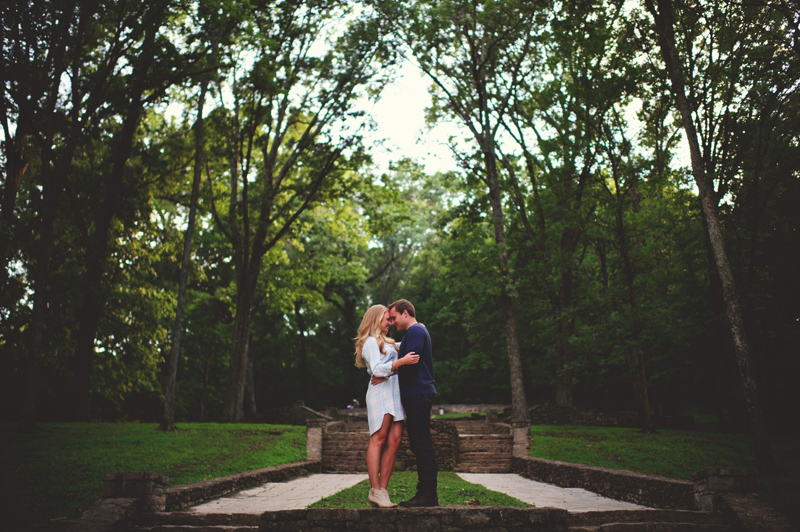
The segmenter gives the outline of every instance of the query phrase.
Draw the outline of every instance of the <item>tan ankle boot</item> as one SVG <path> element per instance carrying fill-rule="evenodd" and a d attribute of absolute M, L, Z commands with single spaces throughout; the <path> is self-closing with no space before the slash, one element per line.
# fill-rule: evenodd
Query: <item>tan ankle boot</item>
<path fill-rule="evenodd" d="M 383 495 L 380 489 L 371 488 L 369 492 L 368 500 L 372 506 L 376 508 L 381 506 L 381 504 L 383 501 Z"/>
<path fill-rule="evenodd" d="M 391 500 L 387 489 L 383 488 L 381 490 L 383 497 L 386 503 L 388 503 L 389 507 L 395 507 L 398 505 L 396 504 L 391 502 Z"/>

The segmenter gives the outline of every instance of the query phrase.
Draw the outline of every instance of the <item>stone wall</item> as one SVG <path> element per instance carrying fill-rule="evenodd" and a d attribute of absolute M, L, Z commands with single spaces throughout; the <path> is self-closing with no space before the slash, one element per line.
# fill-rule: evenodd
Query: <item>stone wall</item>
<path fill-rule="evenodd" d="M 192 483 L 173 487 L 166 490 L 166 510 L 171 511 L 184 509 L 221 496 L 269 482 L 283 482 L 300 476 L 321 472 L 321 462 L 314 459 L 295 463 L 279 465 L 237 474 Z"/>
<path fill-rule="evenodd" d="M 452 422 L 441 420 L 433 420 L 431 423 L 431 433 L 435 450 L 438 467 L 440 471 L 452 471 L 456 464 L 458 453 L 458 432 L 455 426 Z M 416 459 L 414 454 L 411 450 L 407 434 L 404 430 L 403 438 L 398 452 L 395 464 L 395 470 L 399 471 L 408 470 L 416 470 Z"/>
<path fill-rule="evenodd" d="M 512 463 L 512 471 L 530 479 L 569 488 L 581 488 L 614 499 L 657 508 L 672 509 L 694 509 L 694 486 L 692 482 L 611 469 L 547 460 L 539 458 L 514 456 Z"/>
<path fill-rule="evenodd" d="M 510 405 L 493 404 L 469 404 L 465 405 L 461 404 L 442 404 L 433 406 L 432 411 L 435 415 L 442 414 L 448 414 L 457 413 L 461 414 L 466 413 L 494 413 L 494 414 L 506 411 L 510 411 L 511 407 Z"/>
<path fill-rule="evenodd" d="M 545 532 L 567 532 L 567 511 L 562 509 L 493 507 L 472 508 L 458 507 L 440 507 L 436 508 L 380 509 L 310 509 L 269 512 L 262 515 L 259 530 L 276 532 L 306 530 L 336 530 L 382 532 L 408 531 L 447 532 L 487 531 L 504 532 L 528 531 Z"/>

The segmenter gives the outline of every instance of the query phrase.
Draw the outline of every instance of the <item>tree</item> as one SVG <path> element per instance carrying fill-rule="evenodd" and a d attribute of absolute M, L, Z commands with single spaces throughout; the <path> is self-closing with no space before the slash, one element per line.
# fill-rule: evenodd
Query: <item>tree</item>
<path fill-rule="evenodd" d="M 713 169 L 713 161 L 703 157 L 693 116 L 695 110 L 687 97 L 682 56 L 679 51 L 676 40 L 673 6 L 669 0 L 657 0 L 658 7 L 650 0 L 645 0 L 645 4 L 654 21 L 657 40 L 666 72 L 671 84 L 677 110 L 680 114 L 690 152 L 692 171 L 698 189 L 704 222 L 713 256 L 713 263 L 722 285 L 722 297 L 730 326 L 747 408 L 749 414 L 756 458 L 760 469 L 765 472 L 774 472 L 775 465 L 760 399 L 749 345 L 747 340 L 744 321 L 736 285 L 717 213 L 718 200 L 715 195 L 713 184 L 706 172 L 710 164 Z"/>
<path fill-rule="evenodd" d="M 137 179 L 128 166 L 142 118 L 148 109 L 161 100 L 172 85 L 184 79 L 192 69 L 193 58 L 182 55 L 170 37 L 168 25 L 177 15 L 181 6 L 169 0 L 132 5 L 120 4 L 108 12 L 108 39 L 119 39 L 110 43 L 113 52 L 104 56 L 104 69 L 108 70 L 107 86 L 103 95 L 109 102 L 104 110 L 108 118 L 115 117 L 118 121 L 110 129 L 112 147 L 97 166 L 99 182 L 85 183 L 85 175 L 74 177 L 69 190 L 76 191 L 82 184 L 87 192 L 84 202 L 74 192 L 69 194 L 75 225 L 80 231 L 85 262 L 84 285 L 78 326 L 71 405 L 73 419 L 88 419 L 91 373 L 95 358 L 95 341 L 104 310 L 109 288 L 107 276 L 109 254 L 116 226 L 133 221 L 125 216 L 137 213 L 130 203 L 143 198 L 149 183 Z M 94 66 L 90 63 L 78 65 L 77 79 L 83 79 Z M 100 45 L 110 45 L 101 41 Z"/>
<path fill-rule="evenodd" d="M 256 5 L 248 14 L 248 24 L 237 45 L 226 51 L 226 60 L 245 62 L 248 55 L 255 60 L 247 70 L 234 69 L 224 89 L 222 83 L 218 94 L 232 94 L 232 108 L 221 106 L 214 114 L 219 131 L 225 131 L 225 145 L 216 147 L 228 161 L 217 176 L 209 176 L 216 185 L 211 207 L 217 227 L 231 243 L 236 274 L 236 302 L 227 396 L 222 420 L 234 422 L 243 418 L 242 407 L 253 304 L 264 255 L 281 241 L 301 214 L 347 174 L 347 164 L 357 164 L 357 129 L 345 121 L 360 90 L 374 90 L 378 71 L 377 58 L 386 52 L 380 26 L 365 13 L 361 19 L 337 2 L 308 3 L 295 0 L 287 0 L 273 4 Z M 337 29 L 331 22 L 349 18 L 351 23 L 339 38 L 329 34 Z M 223 208 L 216 195 L 223 177 L 227 179 L 227 205 Z M 335 37 L 334 43 L 318 56 L 316 47 L 327 37 Z"/>
<path fill-rule="evenodd" d="M 195 155 L 187 227 L 185 232 L 183 254 L 181 266 L 175 322 L 172 331 L 172 343 L 167 366 L 166 382 L 164 388 L 164 413 L 158 430 L 175 431 L 175 387 L 177 376 L 177 367 L 180 354 L 180 343 L 186 298 L 189 269 L 192 251 L 192 241 L 195 229 L 200 188 L 204 166 L 204 151 L 205 147 L 204 128 L 204 109 L 210 78 L 205 77 L 200 83 L 194 129 L 195 137 Z M 226 30 L 223 26 L 225 21 L 216 21 L 217 28 L 212 22 L 204 32 L 211 34 L 207 65 L 207 76 L 211 76 L 216 72 L 219 49 L 223 35 Z"/>
<path fill-rule="evenodd" d="M 39 205 L 35 228 L 39 238 L 37 257 L 30 270 L 33 281 L 34 303 L 29 331 L 28 368 L 20 427 L 29 430 L 34 426 L 37 371 L 48 288 L 54 223 L 61 210 L 62 193 L 72 187 L 70 180 L 73 161 L 81 145 L 94 135 L 103 121 L 117 113 L 128 114 L 121 135 L 115 173 L 122 174 L 129 139 L 133 136 L 141 109 L 141 98 L 145 91 L 144 79 L 149 79 L 147 66 L 151 60 L 155 33 L 166 8 L 166 2 L 147 3 L 134 6 L 118 4 L 99 5 L 76 2 L 13 2 L 3 6 L 3 92 L 1 117 L 3 121 L 8 172 L 4 188 L 3 216 L 9 226 L 12 244 L 25 236 L 29 228 L 15 226 L 15 199 L 25 164 L 24 148 L 28 143 L 37 147 L 38 175 L 30 176 L 40 184 L 41 196 L 33 201 Z M 81 370 L 75 386 L 78 391 L 80 416 L 85 418 L 88 393 L 88 365 L 91 358 L 84 349 L 84 355 L 75 358 Z M 139 79 L 127 94 L 118 82 L 123 79 L 122 71 L 128 67 L 133 69 L 130 79 Z M 128 110 L 119 110 L 120 95 L 133 97 Z M 98 222 L 109 224 L 113 210 L 102 209 Z M 4 276 L 7 270 L 8 247 L 1 250 Z M 94 349 L 93 339 L 86 330 L 84 343 L 89 350 Z M 140 52 L 139 63 L 126 54 Z M 140 39 L 148 45 L 135 51 Z"/>
<path fill-rule="evenodd" d="M 468 162 L 469 156 L 462 156 L 465 166 L 488 188 L 497 253 L 497 273 L 502 280 L 499 300 L 503 313 L 512 395 L 512 419 L 523 424 L 528 418 L 519 345 L 518 328 L 506 236 L 506 225 L 502 196 L 501 178 L 498 166 L 498 134 L 504 117 L 510 108 L 512 96 L 518 88 L 529 64 L 537 7 L 525 2 L 516 3 L 447 1 L 443 2 L 418 2 L 405 6 L 380 4 L 385 17 L 395 22 L 396 32 L 409 47 L 420 67 L 434 84 L 434 114 L 453 116 L 467 130 L 476 147 L 467 149 L 469 154 L 477 152 L 474 160 Z"/>

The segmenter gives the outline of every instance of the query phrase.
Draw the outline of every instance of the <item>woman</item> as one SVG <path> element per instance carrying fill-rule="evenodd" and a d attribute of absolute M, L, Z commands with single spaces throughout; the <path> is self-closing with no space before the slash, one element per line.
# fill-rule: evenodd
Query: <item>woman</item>
<path fill-rule="evenodd" d="M 355 350 L 355 365 L 360 368 L 365 366 L 370 376 L 387 377 L 385 381 L 375 385 L 368 385 L 366 398 L 370 435 L 370 440 L 367 452 L 367 468 L 371 486 L 369 500 L 373 507 L 395 507 L 389 497 L 387 488 L 393 469 L 397 452 L 401 441 L 405 416 L 400 397 L 398 376 L 392 374 L 401 366 L 418 363 L 419 357 L 411 352 L 398 361 L 397 357 L 398 351 L 394 340 L 386 336 L 389 328 L 388 309 L 382 305 L 374 305 L 367 310 L 359 327 Z M 385 443 L 386 449 L 381 460 L 381 450 Z"/>

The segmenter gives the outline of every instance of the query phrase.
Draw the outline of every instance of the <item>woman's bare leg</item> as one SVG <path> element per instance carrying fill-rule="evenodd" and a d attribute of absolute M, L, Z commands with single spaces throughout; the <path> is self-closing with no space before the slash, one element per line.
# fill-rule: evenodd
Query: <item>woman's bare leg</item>
<path fill-rule="evenodd" d="M 396 455 L 398 451 L 401 442 L 404 424 L 402 421 L 392 423 L 389 431 L 387 439 L 386 449 L 381 460 L 380 467 L 380 488 L 386 489 L 392 474 L 396 459 Z"/>
<path fill-rule="evenodd" d="M 393 416 L 390 414 L 385 414 L 383 423 L 380 429 L 371 435 L 366 457 L 368 473 L 370 481 L 371 487 L 376 489 L 380 489 L 381 455 L 381 450 L 388 436 L 393 425 Z"/>

